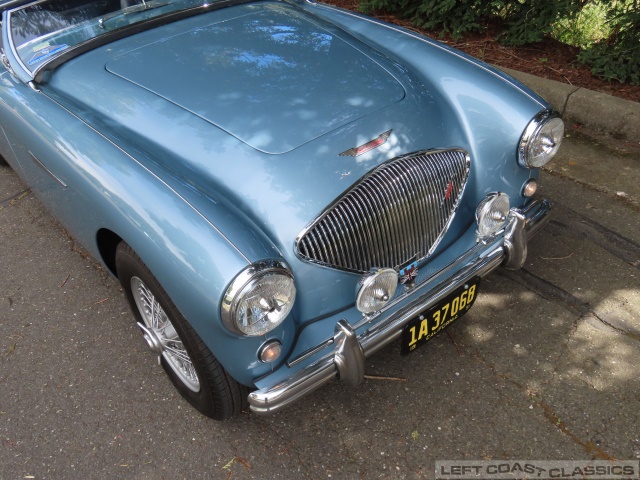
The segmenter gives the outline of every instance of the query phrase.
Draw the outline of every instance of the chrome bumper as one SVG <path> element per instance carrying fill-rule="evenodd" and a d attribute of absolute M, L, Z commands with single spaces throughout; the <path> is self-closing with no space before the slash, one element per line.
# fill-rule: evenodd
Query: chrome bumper
<path fill-rule="evenodd" d="M 435 281 L 424 281 L 408 294 L 414 300 L 385 318 L 385 311 L 391 309 L 391 304 L 375 317 L 365 317 L 353 326 L 343 319 L 336 323 L 334 337 L 318 346 L 319 350 L 333 346 L 332 350 L 320 359 L 296 372 L 287 379 L 274 386 L 253 391 L 248 398 L 251 410 L 259 414 L 269 414 L 277 411 L 332 380 L 339 379 L 353 385 L 361 383 L 364 377 L 365 359 L 383 347 L 399 338 L 405 325 L 418 314 L 433 305 L 476 276 L 484 277 L 502 264 L 509 269 L 519 269 L 526 259 L 528 240 L 536 234 L 549 219 L 551 204 L 546 200 L 536 200 L 524 209 L 511 209 L 510 222 L 501 236 L 502 241 L 489 242 L 494 245 L 487 251 L 481 249 L 482 245 L 472 249 L 462 257 L 431 277 Z M 367 324 L 374 324 L 359 335 L 355 331 Z M 295 363 L 301 362 L 300 356 Z M 483 253 L 478 256 L 479 249 Z"/>

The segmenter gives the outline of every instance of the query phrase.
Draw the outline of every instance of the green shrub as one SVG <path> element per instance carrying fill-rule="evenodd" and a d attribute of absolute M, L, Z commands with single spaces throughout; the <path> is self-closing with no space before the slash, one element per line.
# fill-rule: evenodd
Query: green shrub
<path fill-rule="evenodd" d="M 504 44 L 520 45 L 542 41 L 544 37 L 552 32 L 554 24 L 561 20 L 574 18 L 579 12 L 584 2 L 583 0 L 526 0 L 509 2 L 508 8 L 502 15 L 505 20 L 505 30 L 503 34 L 503 40 Z"/>
<path fill-rule="evenodd" d="M 502 4 L 502 1 L 463 0 L 363 0 L 360 4 L 361 10 L 366 13 L 377 11 L 387 11 L 400 17 L 409 19 L 416 26 L 430 30 L 437 29 L 451 33 L 455 37 L 459 37 L 462 33 L 481 30 L 484 19 L 492 14 L 492 7 L 496 4 Z"/>
<path fill-rule="evenodd" d="M 611 29 L 610 25 L 607 21 L 607 15 L 610 5 L 600 0 L 593 0 L 583 6 L 583 7 L 577 15 L 571 18 L 566 17 L 561 19 L 554 24 L 551 33 L 552 37 L 564 43 L 585 49 L 594 43 L 609 37 L 611 33 Z"/>
<path fill-rule="evenodd" d="M 451 33 L 455 39 L 466 32 L 485 30 L 490 21 L 502 26 L 500 37 L 502 42 L 513 45 L 519 45 L 541 41 L 548 35 L 553 33 L 555 37 L 583 48 L 578 60 L 591 66 L 593 73 L 607 79 L 640 85 L 640 0 L 362 0 L 359 7 L 366 13 L 385 11 L 409 20 L 417 27 Z M 568 25 L 575 28 L 572 32 L 568 31 Z M 606 25 L 602 17 L 606 11 Z"/>
<path fill-rule="evenodd" d="M 468 31 L 481 31 L 489 21 L 497 19 L 504 23 L 504 41 L 513 44 L 521 44 L 539 41 L 551 30 L 553 25 L 558 19 L 575 15 L 579 10 L 583 0 L 398 0 L 363 0 L 359 6 L 366 14 L 375 11 L 387 11 L 400 17 L 410 19 L 416 26 L 428 29 L 438 29 L 444 32 L 450 32 L 455 38 Z"/>
<path fill-rule="evenodd" d="M 640 0 L 631 0 L 633 1 L 619 2 L 608 14 L 612 32 L 608 38 L 596 43 L 582 51 L 578 57 L 580 61 L 591 66 L 592 73 L 610 81 L 615 80 L 623 83 L 628 82 L 634 85 L 640 85 Z"/>

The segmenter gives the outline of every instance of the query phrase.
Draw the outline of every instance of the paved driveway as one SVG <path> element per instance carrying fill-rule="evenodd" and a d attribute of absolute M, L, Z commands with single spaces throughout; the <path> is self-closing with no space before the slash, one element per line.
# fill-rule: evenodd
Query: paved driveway
<path fill-rule="evenodd" d="M 640 157 L 571 137 L 545 177 L 543 193 L 555 202 L 555 218 L 530 247 L 528 263 L 520 273 L 498 272 L 484 281 L 481 296 L 466 317 L 408 357 L 399 357 L 399 345 L 390 346 L 366 363 L 368 378 L 359 389 L 333 383 L 274 417 L 248 415 L 220 424 L 200 416 L 181 399 L 154 360 L 134 323 L 117 283 L 73 242 L 8 167 L 0 166 L 0 471 L 1 479 L 137 478 L 141 479 L 312 478 L 432 478 L 436 459 L 640 459 L 640 205 L 637 182 Z"/>

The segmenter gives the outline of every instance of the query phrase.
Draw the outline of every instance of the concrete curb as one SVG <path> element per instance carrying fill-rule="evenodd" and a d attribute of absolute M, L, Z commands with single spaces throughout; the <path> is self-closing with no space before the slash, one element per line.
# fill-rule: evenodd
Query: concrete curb
<path fill-rule="evenodd" d="M 566 123 L 572 122 L 583 125 L 591 129 L 610 134 L 614 137 L 640 143 L 640 103 L 626 100 L 609 95 L 570 85 L 502 67 L 498 67 L 507 74 L 515 78 L 533 90 L 548 101 L 562 116 Z"/>

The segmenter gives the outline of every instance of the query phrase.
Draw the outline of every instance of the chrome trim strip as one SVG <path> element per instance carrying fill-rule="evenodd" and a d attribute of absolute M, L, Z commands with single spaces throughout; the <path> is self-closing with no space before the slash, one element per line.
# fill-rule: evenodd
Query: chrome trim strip
<path fill-rule="evenodd" d="M 11 17 L 14 12 L 20 10 L 29 6 L 38 4 L 43 2 L 46 0 L 42 0 L 32 4 L 20 6 L 12 10 L 7 13 L 7 19 L 5 28 L 7 33 L 7 37 L 10 49 L 14 58 L 19 65 L 24 71 L 29 78 L 30 81 L 33 81 L 34 77 L 31 72 L 23 62 L 18 53 L 13 38 L 11 24 Z"/>
<path fill-rule="evenodd" d="M 4 51 L 4 49 L 0 48 L 0 58 L 4 67 L 12 76 L 17 77 Z"/>
<path fill-rule="evenodd" d="M 360 371 L 361 362 L 358 347 L 366 358 L 399 337 L 405 324 L 418 313 L 428 308 L 474 277 L 478 276 L 483 277 L 501 265 L 507 256 L 504 247 L 505 242 L 509 241 L 517 248 L 524 246 L 510 236 L 524 234 L 525 244 L 548 221 L 551 205 L 547 200 L 536 200 L 523 209 L 512 209 L 512 218 L 524 217 L 524 222 L 512 221 L 508 229 L 503 232 L 504 237 L 494 237 L 491 243 L 481 243 L 471 249 L 460 259 L 451 263 L 430 277 L 430 279 L 438 278 L 438 283 L 434 285 L 427 281 L 410 291 L 409 295 L 417 295 L 414 301 L 357 336 L 358 348 L 352 343 L 345 348 L 351 349 L 354 359 L 349 363 L 344 347 L 339 351 L 336 347 L 318 360 L 295 373 L 289 378 L 273 386 L 254 391 L 248 397 L 251 410 L 259 414 L 268 414 L 279 410 L 337 377 L 346 378 L 351 383 L 357 383 L 364 373 Z M 320 350 L 320 346 L 327 346 L 340 340 L 344 343 L 344 321 L 337 323 L 335 336 L 306 352 L 295 361 L 296 365 Z M 346 334 L 355 331 L 360 327 L 371 321 L 368 317 L 347 329 Z M 460 262 L 467 263 L 460 268 Z"/>
<path fill-rule="evenodd" d="M 302 353 L 292 360 L 287 362 L 287 366 L 290 368 L 305 360 L 309 358 L 326 347 L 332 345 L 334 342 L 334 338 L 330 338 L 324 342 Z"/>
<path fill-rule="evenodd" d="M 46 173 L 50 176 L 55 180 L 65 189 L 67 188 L 67 184 L 65 183 L 43 164 L 31 151 L 28 151 L 30 157 L 33 162 Z"/>

